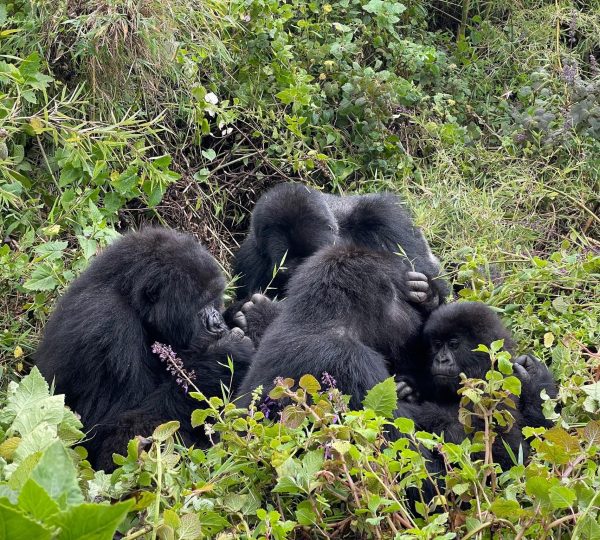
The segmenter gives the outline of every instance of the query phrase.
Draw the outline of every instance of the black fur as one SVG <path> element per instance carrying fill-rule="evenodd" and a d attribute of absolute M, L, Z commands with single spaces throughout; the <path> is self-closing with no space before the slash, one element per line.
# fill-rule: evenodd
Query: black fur
<path fill-rule="evenodd" d="M 320 380 L 325 371 L 333 376 L 342 392 L 351 396 L 350 407 L 359 408 L 367 390 L 388 377 L 391 372 L 412 373 L 416 359 L 411 348 L 418 338 L 423 316 L 409 300 L 404 274 L 407 270 L 406 264 L 398 256 L 388 252 L 378 252 L 355 246 L 338 245 L 323 248 L 303 263 L 290 279 L 287 298 L 281 305 L 281 312 L 265 332 L 252 364 L 240 388 L 241 404 L 247 405 L 252 391 L 261 384 L 265 396 L 273 387 L 275 377 L 291 377 L 297 381 L 303 374 L 311 374 Z"/>
<path fill-rule="evenodd" d="M 92 464 L 100 468 L 112 469 L 111 452 L 124 450 L 126 442 L 137 434 L 149 435 L 156 424 L 176 418 L 182 422 L 182 434 L 189 443 L 194 439 L 189 421 L 195 402 L 178 385 L 151 349 L 155 341 L 170 345 L 183 361 L 186 369 L 196 371 L 196 385 L 207 395 L 221 395 L 221 382 L 230 385 L 230 371 L 218 363 L 227 364 L 227 355 L 235 361 L 234 388 L 247 370 L 254 348 L 240 330 L 231 331 L 226 327 L 220 313 L 225 280 L 216 260 L 191 236 L 163 229 L 147 229 L 141 232 L 128 234 L 101 253 L 83 274 L 74 281 L 58 303 L 45 328 L 44 336 L 35 356 L 38 367 L 49 382 L 55 381 L 57 391 L 66 395 L 67 404 L 79 413 L 90 437 L 87 446 Z"/>
<path fill-rule="evenodd" d="M 432 295 L 437 298 L 435 307 L 448 295 L 449 288 L 446 282 L 438 277 L 441 269 L 421 231 L 413 224 L 410 214 L 395 195 L 388 193 L 348 196 L 343 197 L 322 193 L 299 183 L 289 183 L 276 186 L 262 196 L 257 203 L 252 215 L 250 229 L 235 258 L 233 271 L 240 276 L 237 299 L 246 299 L 254 292 L 262 292 L 272 297 L 284 292 L 286 283 L 301 262 L 322 247 L 336 243 L 346 242 L 376 250 L 403 253 L 415 271 L 423 273 L 429 278 Z M 284 268 L 273 277 L 273 269 L 280 266 L 285 255 Z"/>
<path fill-rule="evenodd" d="M 431 385 L 424 392 L 425 401 L 420 404 L 401 403 L 399 415 L 414 418 L 419 429 L 444 434 L 446 441 L 460 443 L 465 437 L 465 431 L 458 418 L 460 396 L 456 393 L 460 385 L 460 372 L 470 378 L 484 379 L 491 366 L 488 353 L 472 351 L 480 344 L 490 345 L 493 341 L 504 339 L 504 349 L 513 353 L 515 345 L 511 335 L 495 312 L 484 304 L 473 302 L 460 302 L 441 306 L 433 312 L 424 326 L 423 333 L 427 354 L 426 373 Z M 494 457 L 505 470 L 511 466 L 512 462 L 503 445 L 503 439 L 517 456 L 521 446 L 526 457 L 528 450 L 528 445 L 521 432 L 522 427 L 529 425 L 534 427 L 551 425 L 542 415 L 540 392 L 544 388 L 552 398 L 558 394 L 555 382 L 546 366 L 530 355 L 517 357 L 514 363 L 514 372 L 522 381 L 521 399 L 515 399 L 517 410 L 509 409 L 515 419 L 515 424 L 509 432 L 500 430 L 493 447 Z M 441 461 L 432 465 L 433 471 L 442 469 Z M 483 430 L 483 425 L 474 424 L 475 430 Z"/>

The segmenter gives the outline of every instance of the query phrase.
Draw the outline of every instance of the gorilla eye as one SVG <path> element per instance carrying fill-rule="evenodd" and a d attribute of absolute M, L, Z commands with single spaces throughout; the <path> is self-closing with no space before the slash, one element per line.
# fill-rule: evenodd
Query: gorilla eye
<path fill-rule="evenodd" d="M 440 340 L 434 340 L 432 343 L 435 349 L 437 349 L 441 348 L 441 344 L 442 345 Z"/>
<path fill-rule="evenodd" d="M 455 350 L 456 349 L 457 349 L 459 345 L 459 341 L 456 339 L 451 339 L 448 343 L 450 348 Z"/>

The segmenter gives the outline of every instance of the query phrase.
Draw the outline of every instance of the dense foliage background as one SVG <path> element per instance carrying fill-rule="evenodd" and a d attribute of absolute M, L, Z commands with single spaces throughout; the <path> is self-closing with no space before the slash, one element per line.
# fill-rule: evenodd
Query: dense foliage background
<path fill-rule="evenodd" d="M 0 3 L 0 403 L 0 518 L 5 538 L 112 538 L 115 530 L 129 538 L 571 538 L 600 538 L 599 512 L 600 388 L 600 3 L 596 0 L 461 0 L 342 0 L 338 2 L 299 0 L 16 0 Z M 414 430 L 410 422 L 396 421 L 409 438 L 386 448 L 381 438 L 393 393 L 387 385 L 373 391 L 364 411 L 339 415 L 337 391 L 310 379 L 280 391 L 294 394 L 297 404 L 280 423 L 269 423 L 258 410 L 249 416 L 220 400 L 200 401 L 196 423 L 212 418 L 223 440 L 207 453 L 177 444 L 175 423 L 160 427 L 150 441 L 133 441 L 113 477 L 92 471 L 77 447 L 80 424 L 35 371 L 25 378 L 40 331 L 57 295 L 118 232 L 150 222 L 192 231 L 225 266 L 248 224 L 249 209 L 262 191 L 283 180 L 300 180 L 339 193 L 391 190 L 401 193 L 447 268 L 460 298 L 483 300 L 500 309 L 522 347 L 545 360 L 561 384 L 561 415 L 556 429 L 531 432 L 535 452 L 530 464 L 517 463 L 510 471 L 492 471 L 473 455 L 491 434 L 459 447 Z M 422 461 L 408 441 L 439 447 L 448 461 L 447 488 L 431 505 L 406 506 L 405 490 L 427 477 Z M 498 402 L 504 373 L 472 388 L 472 400 L 482 391 Z M 307 394 L 320 395 L 317 411 L 305 401 Z"/>

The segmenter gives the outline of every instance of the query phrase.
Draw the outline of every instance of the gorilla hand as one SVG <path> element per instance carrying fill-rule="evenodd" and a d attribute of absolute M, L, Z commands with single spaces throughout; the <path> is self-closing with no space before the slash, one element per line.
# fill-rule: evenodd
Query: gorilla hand
<path fill-rule="evenodd" d="M 399 400 L 404 401 L 411 403 L 417 402 L 419 398 L 418 392 L 411 386 L 407 380 L 402 379 L 396 381 L 396 386 L 397 396 Z"/>
<path fill-rule="evenodd" d="M 540 379 L 540 374 L 547 372 L 547 367 L 531 354 L 524 354 L 515 359 L 513 366 L 515 373 L 522 382 L 527 383 Z"/>
<path fill-rule="evenodd" d="M 408 292 L 407 296 L 409 301 L 423 308 L 428 311 L 431 311 L 439 305 L 440 299 L 437 293 L 432 288 L 428 277 L 423 273 L 412 271 L 408 271 L 405 276 Z"/>
<path fill-rule="evenodd" d="M 266 329 L 279 313 L 281 308 L 279 302 L 271 300 L 267 296 L 257 293 L 252 296 L 250 300 L 242 305 L 241 310 L 236 313 L 234 317 L 234 323 L 238 328 L 247 333 L 255 344 L 259 342 Z"/>

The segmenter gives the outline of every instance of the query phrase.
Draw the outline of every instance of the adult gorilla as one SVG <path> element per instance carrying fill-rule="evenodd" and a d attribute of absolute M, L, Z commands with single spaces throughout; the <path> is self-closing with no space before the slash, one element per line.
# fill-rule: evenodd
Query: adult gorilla
<path fill-rule="evenodd" d="M 296 380 L 307 373 L 319 378 L 326 372 L 336 379 L 339 390 L 351 396 L 350 407 L 359 408 L 367 390 L 393 373 L 401 373 L 409 379 L 417 370 L 417 355 L 413 349 L 417 343 L 424 316 L 415 304 L 410 285 L 406 277 L 409 268 L 403 259 L 392 253 L 348 245 L 338 245 L 323 248 L 304 262 L 291 277 L 286 300 L 280 304 L 281 313 L 266 330 L 253 361 L 239 391 L 242 406 L 249 405 L 251 392 L 262 384 L 264 397 L 272 388 L 276 377 L 290 377 Z"/>
<path fill-rule="evenodd" d="M 111 452 L 124 450 L 127 441 L 135 435 L 150 433 L 157 424 L 174 418 L 182 422 L 181 435 L 189 442 L 196 439 L 189 422 L 194 403 L 152 350 L 154 342 L 166 344 L 175 350 L 187 372 L 195 372 L 195 385 L 208 396 L 221 394 L 221 382 L 228 386 L 232 376 L 226 366 L 228 356 L 233 359 L 235 367 L 233 383 L 234 389 L 245 373 L 254 351 L 253 345 L 240 329 L 228 330 L 220 313 L 225 281 L 217 262 L 193 237 L 168 230 L 150 228 L 141 232 L 128 234 L 101 253 L 83 274 L 73 282 L 52 313 L 35 356 L 38 367 L 49 382 L 55 381 L 57 391 L 65 394 L 67 404 L 80 414 L 84 425 L 91 437 L 86 445 L 93 465 L 107 469 L 112 468 Z"/>
<path fill-rule="evenodd" d="M 298 183 L 288 183 L 275 186 L 259 199 L 252 214 L 250 229 L 234 260 L 234 273 L 240 275 L 237 299 L 248 299 L 253 293 L 262 292 L 272 297 L 284 292 L 287 281 L 301 262 L 322 247 L 343 241 L 375 250 L 403 253 L 413 271 L 425 275 L 430 283 L 432 306 L 437 306 L 448 294 L 449 288 L 446 282 L 439 278 L 440 264 L 431 251 L 421 231 L 413 223 L 410 215 L 398 197 L 390 193 L 344 196 L 325 194 Z M 285 257 L 283 267 L 274 275 L 274 268 L 280 268 Z"/>

